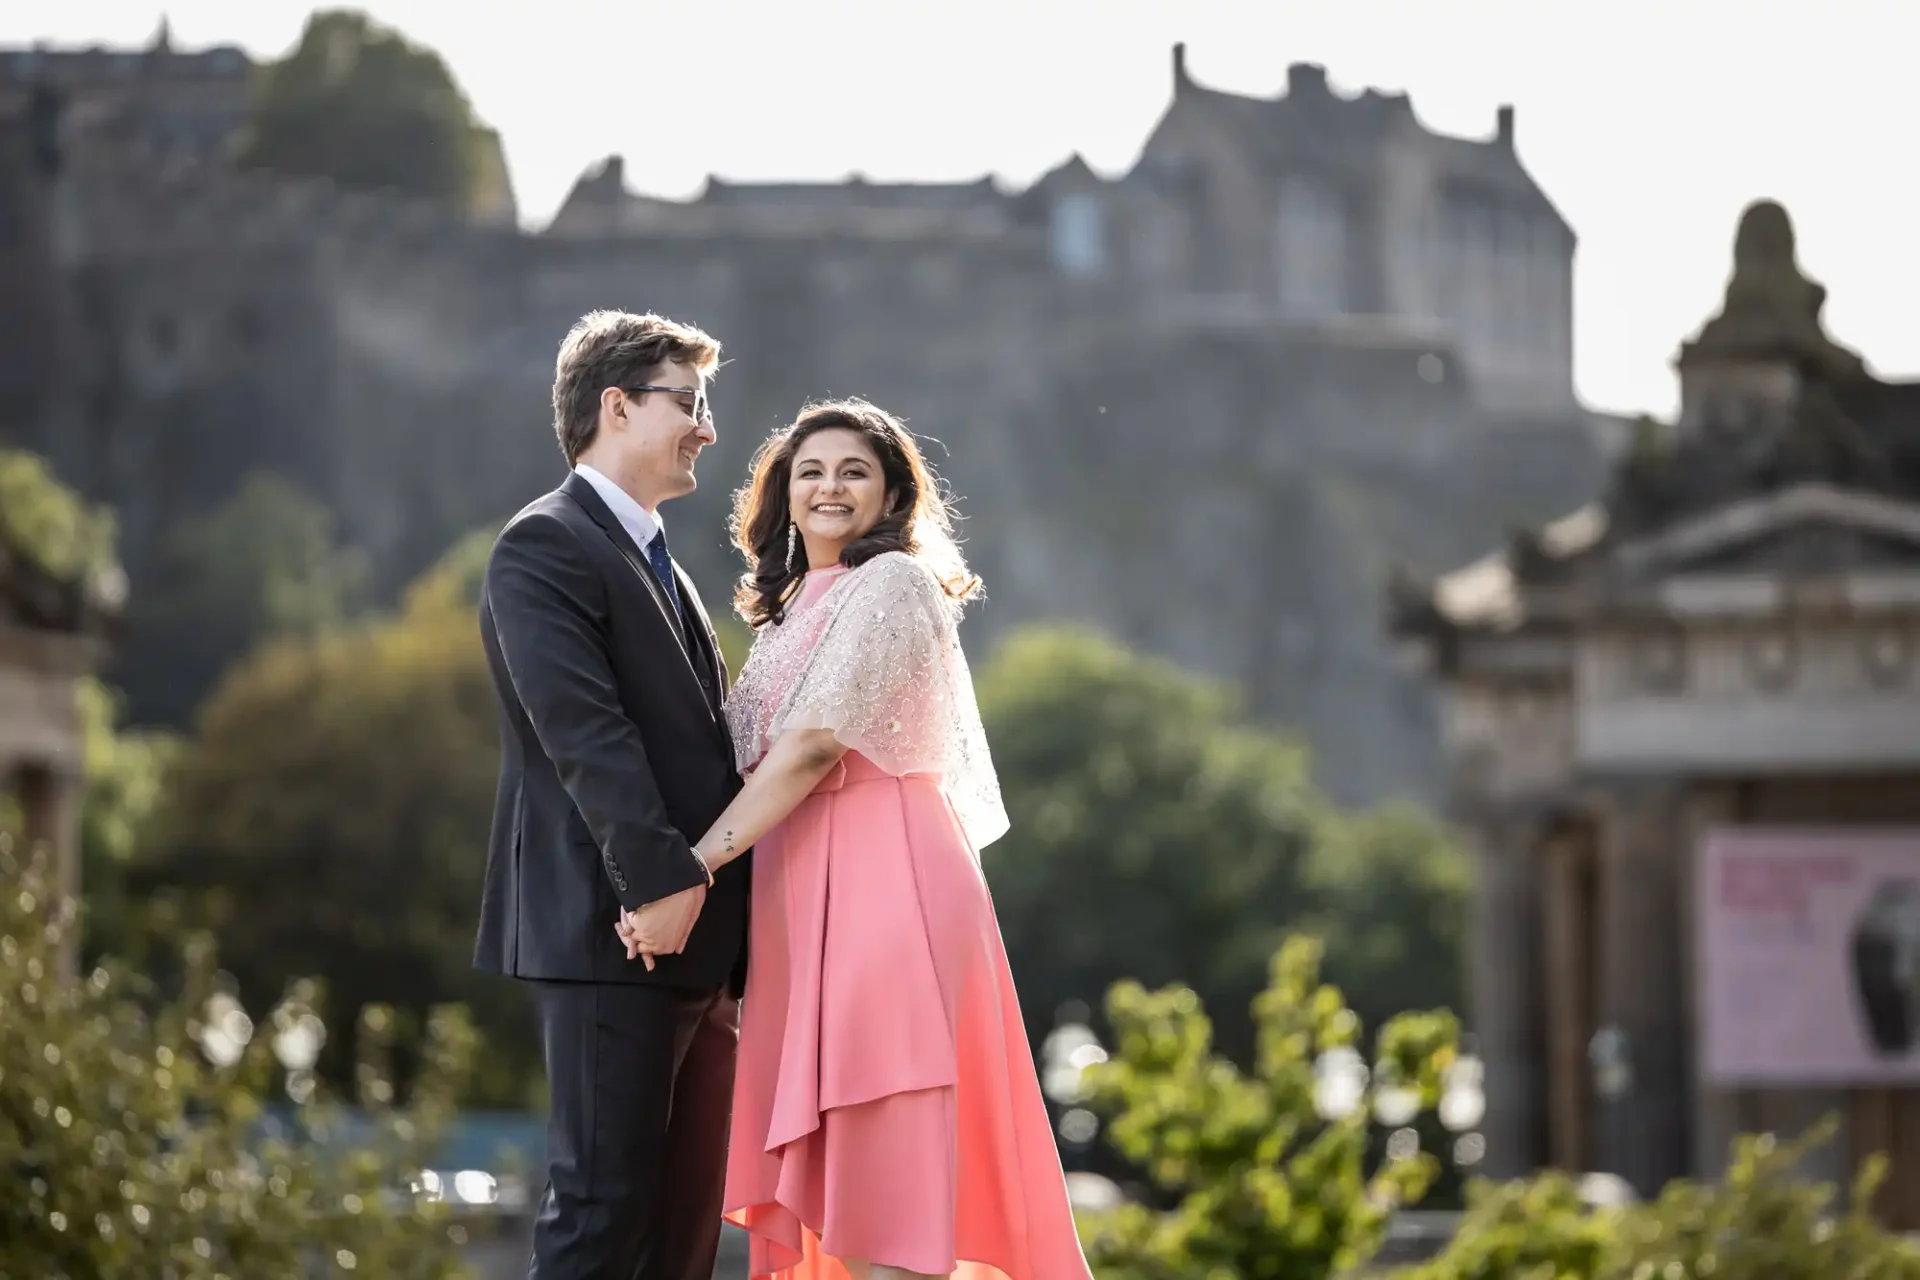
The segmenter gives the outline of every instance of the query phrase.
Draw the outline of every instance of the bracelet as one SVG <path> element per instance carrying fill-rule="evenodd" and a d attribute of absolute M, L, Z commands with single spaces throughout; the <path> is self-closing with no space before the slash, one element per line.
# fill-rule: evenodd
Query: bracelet
<path fill-rule="evenodd" d="M 707 859 L 697 848 L 692 848 L 691 852 L 700 866 L 705 877 L 705 886 L 709 888 L 713 887 L 715 880 L 715 873 Z"/>

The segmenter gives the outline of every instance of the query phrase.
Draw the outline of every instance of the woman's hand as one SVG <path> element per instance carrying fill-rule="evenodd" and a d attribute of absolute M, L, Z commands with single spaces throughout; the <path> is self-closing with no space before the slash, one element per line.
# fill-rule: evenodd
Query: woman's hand
<path fill-rule="evenodd" d="M 645 947 L 634 928 L 627 913 L 623 911 L 618 914 L 615 926 L 616 936 L 626 949 L 628 960 L 641 959 L 650 973 L 656 965 L 655 952 Z"/>

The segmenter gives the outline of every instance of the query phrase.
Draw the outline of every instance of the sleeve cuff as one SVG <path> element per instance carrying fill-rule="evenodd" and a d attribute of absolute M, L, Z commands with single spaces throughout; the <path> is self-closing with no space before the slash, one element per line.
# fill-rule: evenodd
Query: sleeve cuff
<path fill-rule="evenodd" d="M 708 878 L 702 863 L 689 846 L 658 868 L 650 867 L 645 875 L 623 874 L 610 858 L 606 860 L 614 889 L 623 909 L 630 912 L 688 889 L 707 886 Z"/>

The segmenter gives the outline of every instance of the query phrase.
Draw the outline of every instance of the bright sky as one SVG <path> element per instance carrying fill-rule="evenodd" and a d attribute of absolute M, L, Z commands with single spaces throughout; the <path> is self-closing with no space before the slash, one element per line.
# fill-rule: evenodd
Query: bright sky
<path fill-rule="evenodd" d="M 1829 326 L 1885 376 L 1920 376 L 1920 175 L 1913 163 L 1920 94 L 1911 51 L 1920 45 L 1920 3 L 1909 0 L 1234 0 L 604 0 L 367 0 L 370 13 L 444 54 L 483 118 L 502 131 L 518 199 L 530 226 L 544 223 L 583 168 L 608 153 L 625 153 L 629 182 L 654 195 L 691 195 L 705 177 L 835 179 L 857 170 L 877 179 L 1033 178 L 1076 150 L 1110 174 L 1128 167 L 1170 96 L 1170 45 L 1185 39 L 1192 73 L 1204 85 L 1261 96 L 1279 93 L 1290 61 L 1323 62 L 1337 88 L 1407 90 L 1421 119 L 1439 131 L 1486 136 L 1502 101 L 1516 104 L 1519 155 L 1580 235 L 1576 289 L 1576 381 L 1583 398 L 1598 409 L 1670 411 L 1675 395 L 1669 363 L 1679 342 L 1718 304 L 1739 209 L 1760 195 L 1781 199 L 1797 220 L 1803 265 L 1830 288 Z M 260 58 L 282 55 L 296 40 L 310 6 L 278 0 L 14 0 L 0 6 L 0 45 L 146 42 L 165 3 L 179 47 L 234 41 Z"/>

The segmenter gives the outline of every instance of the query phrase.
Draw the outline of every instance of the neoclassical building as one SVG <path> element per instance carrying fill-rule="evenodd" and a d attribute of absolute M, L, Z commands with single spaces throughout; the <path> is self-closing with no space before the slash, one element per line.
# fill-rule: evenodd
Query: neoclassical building
<path fill-rule="evenodd" d="M 1445 747 L 1456 814 L 1478 845 L 1471 1022 L 1487 1065 L 1489 1172 L 1508 1175 L 1541 1166 L 1617 1172 L 1646 1194 L 1674 1175 L 1717 1175 L 1736 1132 L 1794 1132 L 1831 1113 L 1841 1124 L 1817 1171 L 1843 1180 L 1868 1152 L 1886 1151 L 1893 1165 L 1880 1209 L 1899 1227 L 1920 1227 L 1920 640 L 1920 383 L 1884 382 L 1822 328 L 1823 288 L 1800 271 L 1787 212 L 1763 201 L 1744 213 L 1724 305 L 1678 353 L 1682 408 L 1676 423 L 1643 421 L 1598 503 L 1518 537 L 1500 553 L 1428 583 L 1397 582 L 1392 605 L 1395 637 L 1443 689 Z"/>

